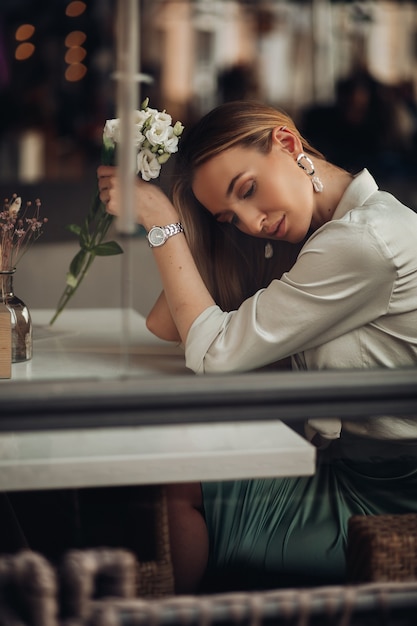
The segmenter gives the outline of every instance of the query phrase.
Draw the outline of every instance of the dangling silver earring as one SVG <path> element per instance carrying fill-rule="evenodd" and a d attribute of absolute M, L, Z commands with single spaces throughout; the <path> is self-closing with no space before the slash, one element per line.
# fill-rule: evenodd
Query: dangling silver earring
<path fill-rule="evenodd" d="M 268 241 L 265 245 L 265 248 L 264 253 L 265 259 L 270 259 L 273 257 L 274 251 L 272 244 Z"/>
<path fill-rule="evenodd" d="M 317 193 L 321 193 L 323 190 L 323 184 L 319 177 L 315 174 L 315 170 L 314 165 L 312 161 L 308 156 L 303 153 L 300 153 L 297 158 L 297 165 L 306 172 L 307 175 L 311 177 L 312 182 L 314 189 Z"/>

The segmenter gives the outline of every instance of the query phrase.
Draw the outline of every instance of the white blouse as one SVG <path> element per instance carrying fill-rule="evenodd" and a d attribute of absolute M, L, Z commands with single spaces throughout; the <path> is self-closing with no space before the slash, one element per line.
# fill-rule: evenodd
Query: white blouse
<path fill-rule="evenodd" d="M 186 366 L 197 373 L 241 372 L 255 369 L 292 355 L 293 366 L 298 369 L 312 369 L 396 367 L 417 365 L 417 214 L 388 193 L 378 190 L 377 184 L 366 169 L 352 179 L 331 220 L 314 232 L 303 247 L 292 269 L 247 300 L 236 311 L 224 312 L 217 306 L 208 307 L 192 324 L 185 347 Z M 375 436 L 393 436 L 390 417 L 383 429 L 378 417 L 378 424 L 358 422 L 343 425 L 347 428 Z M 329 424 L 323 431 L 318 420 L 314 420 L 322 435 L 333 438 L 341 429 Z M 413 434 L 400 436 L 417 436 L 417 423 L 411 419 L 410 424 Z"/>

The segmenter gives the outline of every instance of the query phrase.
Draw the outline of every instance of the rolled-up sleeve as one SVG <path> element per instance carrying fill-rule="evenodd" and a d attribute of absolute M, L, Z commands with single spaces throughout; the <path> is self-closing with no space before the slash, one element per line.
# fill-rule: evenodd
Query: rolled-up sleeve
<path fill-rule="evenodd" d="M 227 323 L 227 318 L 232 314 L 223 312 L 218 306 L 211 306 L 202 312 L 194 322 L 190 329 L 185 346 L 185 352 L 186 366 L 196 373 L 204 373 L 204 358 L 210 347 Z"/>

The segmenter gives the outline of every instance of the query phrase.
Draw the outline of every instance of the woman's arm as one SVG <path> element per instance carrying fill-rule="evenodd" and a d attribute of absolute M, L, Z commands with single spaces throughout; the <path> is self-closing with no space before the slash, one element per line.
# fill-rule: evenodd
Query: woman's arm
<path fill-rule="evenodd" d="M 162 291 L 148 315 L 146 319 L 146 325 L 149 330 L 158 337 L 164 340 L 180 342 L 181 340 L 178 330 L 172 318 L 164 292 Z"/>
<path fill-rule="evenodd" d="M 180 233 L 170 237 L 164 245 L 152 248 L 160 275 L 165 296 L 173 322 L 177 328 L 181 341 L 185 344 L 190 327 L 200 314 L 215 303 L 199 273 L 184 235 Z M 160 188 L 153 184 L 142 181 L 136 178 L 135 197 L 136 220 L 148 231 L 155 225 L 163 226 L 179 222 L 179 217 L 177 211 L 169 199 Z M 97 169 L 100 198 L 106 205 L 109 214 L 120 215 L 120 182 L 116 174 L 116 168 L 109 166 L 101 166 Z"/>

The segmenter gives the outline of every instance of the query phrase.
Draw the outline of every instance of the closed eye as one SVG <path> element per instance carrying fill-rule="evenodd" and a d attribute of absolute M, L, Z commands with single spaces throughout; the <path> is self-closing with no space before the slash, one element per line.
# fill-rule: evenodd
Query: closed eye
<path fill-rule="evenodd" d="M 246 199 L 252 196 L 256 188 L 256 185 L 254 181 L 253 181 L 249 188 L 243 195 L 243 199 Z"/>

